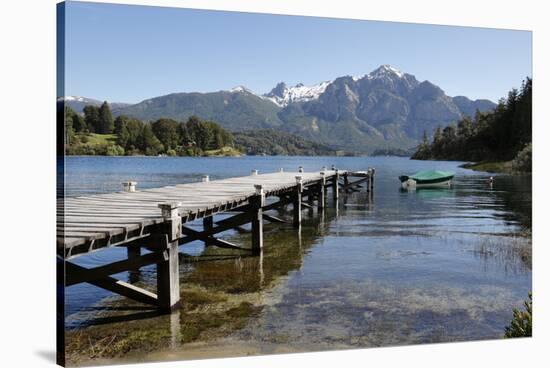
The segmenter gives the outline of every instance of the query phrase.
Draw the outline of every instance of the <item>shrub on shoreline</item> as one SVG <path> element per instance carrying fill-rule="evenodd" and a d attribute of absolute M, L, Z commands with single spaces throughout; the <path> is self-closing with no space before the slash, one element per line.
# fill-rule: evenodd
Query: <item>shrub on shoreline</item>
<path fill-rule="evenodd" d="M 525 311 L 521 311 L 515 308 L 513 310 L 513 318 L 509 326 L 505 327 L 505 338 L 526 337 L 532 337 L 532 293 L 530 292 L 528 301 L 524 301 L 524 305 Z"/>

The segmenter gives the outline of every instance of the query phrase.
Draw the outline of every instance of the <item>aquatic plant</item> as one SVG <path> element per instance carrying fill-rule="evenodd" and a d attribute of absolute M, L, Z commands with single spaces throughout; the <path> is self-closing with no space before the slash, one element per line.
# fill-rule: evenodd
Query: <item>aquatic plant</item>
<path fill-rule="evenodd" d="M 513 310 L 513 318 L 509 326 L 505 327 L 505 338 L 524 337 L 532 337 L 532 294 L 530 291 L 529 296 L 529 300 L 524 302 L 525 311 L 521 311 L 515 308 Z"/>

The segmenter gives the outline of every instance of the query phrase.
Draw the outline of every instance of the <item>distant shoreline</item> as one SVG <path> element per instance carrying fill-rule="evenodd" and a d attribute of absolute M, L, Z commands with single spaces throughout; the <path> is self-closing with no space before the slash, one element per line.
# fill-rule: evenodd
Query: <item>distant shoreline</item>
<path fill-rule="evenodd" d="M 460 167 L 476 171 L 482 171 L 492 173 L 499 173 L 513 175 L 518 175 L 519 173 L 513 171 L 512 166 L 512 161 L 483 161 L 479 162 L 471 162 L 460 165 Z"/>

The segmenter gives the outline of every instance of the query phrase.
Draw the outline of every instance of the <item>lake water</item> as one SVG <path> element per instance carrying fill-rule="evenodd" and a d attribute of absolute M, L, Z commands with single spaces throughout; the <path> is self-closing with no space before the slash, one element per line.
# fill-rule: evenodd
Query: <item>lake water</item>
<path fill-rule="evenodd" d="M 530 238 L 513 235 L 529 227 L 531 218 L 531 178 L 497 175 L 491 188 L 487 182 L 489 174 L 458 168 L 459 162 L 415 161 L 394 157 L 260 157 L 219 158 L 93 157 L 67 157 L 66 162 L 66 196 L 120 191 L 122 181 L 135 180 L 139 189 L 197 181 L 205 174 L 212 179 L 248 175 L 253 168 L 265 173 L 279 170 L 294 171 L 301 165 L 307 171 L 318 171 L 325 165 L 353 171 L 376 167 L 375 189 L 372 199 L 364 191 L 341 197 L 337 207 L 330 201 L 324 214 L 305 210 L 301 232 L 285 224 L 265 224 L 263 257 L 249 257 L 233 251 L 204 248 L 199 242 L 181 246 L 180 251 L 188 255 L 181 264 L 182 309 L 173 315 L 157 316 L 155 311 L 86 284 L 66 288 L 66 309 L 68 357 L 72 364 L 140 361 L 320 350 L 501 338 L 515 308 L 520 308 L 531 287 Z M 436 169 L 457 172 L 451 189 L 401 191 L 397 177 L 425 169 Z M 74 262 L 89 267 L 125 258 L 125 250 L 115 248 L 76 258 Z M 146 287 L 156 284 L 153 266 L 144 268 L 138 276 L 138 283 Z M 249 244 L 249 233 L 227 232 L 222 237 L 236 243 Z M 278 217 L 291 219 L 291 212 L 279 211 Z M 129 274 L 114 275 L 126 280 Z"/>

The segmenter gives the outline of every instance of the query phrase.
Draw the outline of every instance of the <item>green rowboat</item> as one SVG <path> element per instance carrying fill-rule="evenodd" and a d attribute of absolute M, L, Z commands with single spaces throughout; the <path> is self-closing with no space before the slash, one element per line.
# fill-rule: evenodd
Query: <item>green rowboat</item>
<path fill-rule="evenodd" d="M 455 174 L 454 172 L 441 171 L 437 170 L 427 170 L 418 172 L 413 175 L 409 176 L 405 175 L 399 176 L 399 180 L 401 181 L 403 188 L 420 187 L 440 187 L 449 186 Z"/>

